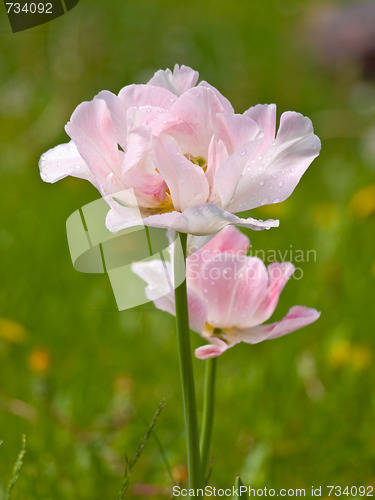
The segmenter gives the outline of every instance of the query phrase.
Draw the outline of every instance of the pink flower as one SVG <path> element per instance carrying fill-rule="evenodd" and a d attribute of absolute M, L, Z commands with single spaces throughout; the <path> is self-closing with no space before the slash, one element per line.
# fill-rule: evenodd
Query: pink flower
<path fill-rule="evenodd" d="M 279 129 L 276 136 L 276 105 L 258 105 L 240 114 L 235 114 L 230 102 L 205 81 L 195 87 L 199 74 L 190 68 L 176 65 L 173 72 L 159 70 L 146 85 L 131 85 L 123 88 L 117 96 L 108 91 L 101 91 L 91 102 L 83 102 L 77 107 L 65 128 L 72 141 L 47 151 L 40 159 L 41 178 L 47 182 L 55 182 L 69 175 L 89 180 L 100 192 L 111 208 L 107 216 L 106 225 L 113 232 L 132 226 L 143 224 L 150 226 L 169 228 L 197 235 L 213 234 L 229 224 L 248 227 L 258 230 L 277 226 L 279 221 L 269 220 L 265 222 L 251 218 L 243 219 L 233 214 L 263 205 L 283 201 L 292 193 L 306 169 L 320 151 L 320 142 L 309 119 L 295 112 L 286 112 L 281 117 Z"/>
<path fill-rule="evenodd" d="M 240 342 L 244 342 L 252 344 L 286 335 L 317 320 L 321 314 L 314 309 L 300 306 L 293 306 L 282 320 L 268 324 L 262 324 L 272 316 L 277 305 L 280 294 L 294 270 L 294 266 L 288 262 L 270 264 L 267 269 L 259 258 L 246 256 L 249 246 L 249 239 L 237 229 L 230 226 L 223 229 L 208 243 L 187 258 L 187 286 L 190 328 L 198 333 L 210 343 L 195 350 L 195 356 L 202 359 L 218 356 L 231 347 Z M 162 263 L 160 259 L 132 264 L 132 270 L 147 283 L 146 292 L 147 297 L 154 302 L 157 308 L 175 314 L 174 296 L 171 284 L 173 277 L 172 265 L 168 262 Z"/>

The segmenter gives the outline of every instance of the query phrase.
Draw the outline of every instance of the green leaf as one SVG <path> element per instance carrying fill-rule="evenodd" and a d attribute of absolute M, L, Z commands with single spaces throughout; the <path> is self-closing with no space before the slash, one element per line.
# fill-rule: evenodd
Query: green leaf
<path fill-rule="evenodd" d="M 247 494 L 247 487 L 245 491 L 240 492 L 242 486 L 242 490 L 243 488 L 244 490 L 245 486 L 241 480 L 240 475 L 241 474 L 237 474 L 235 480 L 235 490 L 238 490 L 238 496 L 234 496 L 233 499 L 234 500 L 237 498 L 249 498 L 249 496 Z"/>
<path fill-rule="evenodd" d="M 10 500 L 13 488 L 19 477 L 21 469 L 23 465 L 23 460 L 26 453 L 26 437 L 24 434 L 22 437 L 22 446 L 21 451 L 20 451 L 13 469 L 13 472 L 10 480 L 8 483 L 6 500 Z"/>

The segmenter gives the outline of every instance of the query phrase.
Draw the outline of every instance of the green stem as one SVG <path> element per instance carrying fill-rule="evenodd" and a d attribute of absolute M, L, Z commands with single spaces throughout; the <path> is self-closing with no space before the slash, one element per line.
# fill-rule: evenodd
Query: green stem
<path fill-rule="evenodd" d="M 176 325 L 182 384 L 183 401 L 184 409 L 187 444 L 188 472 L 189 476 L 189 488 L 197 489 L 201 487 L 202 481 L 200 463 L 199 437 L 196 402 L 193 369 L 191 350 L 189 324 L 186 283 L 185 277 L 180 285 L 175 288 Z M 185 274 L 186 250 L 187 234 L 179 233 L 175 243 L 174 264 L 175 284 L 181 280 L 181 272 Z"/>
<path fill-rule="evenodd" d="M 211 442 L 214 414 L 215 386 L 217 358 L 211 358 L 206 361 L 205 383 L 204 388 L 204 401 L 203 412 L 202 427 L 201 450 L 201 467 L 205 478 L 208 473 L 209 460 L 210 456 Z"/>

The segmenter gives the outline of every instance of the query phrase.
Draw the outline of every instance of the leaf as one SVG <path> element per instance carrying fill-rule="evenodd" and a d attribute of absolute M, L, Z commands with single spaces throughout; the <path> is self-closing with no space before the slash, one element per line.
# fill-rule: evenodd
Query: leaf
<path fill-rule="evenodd" d="M 22 446 L 21 451 L 20 451 L 13 469 L 12 477 L 8 483 L 6 500 L 10 500 L 12 491 L 14 486 L 16 483 L 19 477 L 21 469 L 23 465 L 23 460 L 26 453 L 26 437 L 24 434 L 22 437 Z"/>
<path fill-rule="evenodd" d="M 129 460 L 125 454 L 125 466 L 124 477 L 121 489 L 119 493 L 118 500 L 124 500 L 126 492 L 129 486 L 129 482 L 130 474 L 133 468 L 136 464 L 151 434 L 160 414 L 163 409 L 165 405 L 164 400 L 162 400 L 157 409 L 149 427 L 144 437 L 140 443 L 138 447 L 135 455 L 133 459 Z"/>
<path fill-rule="evenodd" d="M 235 480 L 235 490 L 238 490 L 238 496 L 234 496 L 233 499 L 234 500 L 237 498 L 249 498 L 249 496 L 247 494 L 247 489 L 244 485 L 240 477 L 240 474 L 237 474 Z M 241 491 L 242 488 L 242 493 Z M 244 489 L 245 487 L 245 491 Z"/>

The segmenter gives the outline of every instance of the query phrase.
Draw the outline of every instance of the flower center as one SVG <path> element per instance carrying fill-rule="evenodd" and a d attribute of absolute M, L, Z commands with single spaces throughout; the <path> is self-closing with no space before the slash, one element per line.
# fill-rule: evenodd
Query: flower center
<path fill-rule="evenodd" d="M 207 168 L 207 161 L 204 157 L 200 156 L 194 156 L 188 153 L 187 152 L 184 156 L 190 161 L 194 164 L 200 166 L 205 172 Z"/>
<path fill-rule="evenodd" d="M 231 341 L 230 342 L 230 338 L 227 333 L 223 329 L 215 327 L 208 323 L 206 323 L 204 327 L 203 334 L 204 337 L 209 338 L 209 337 L 213 338 L 217 338 L 223 341 L 227 344 L 229 345 Z"/>

